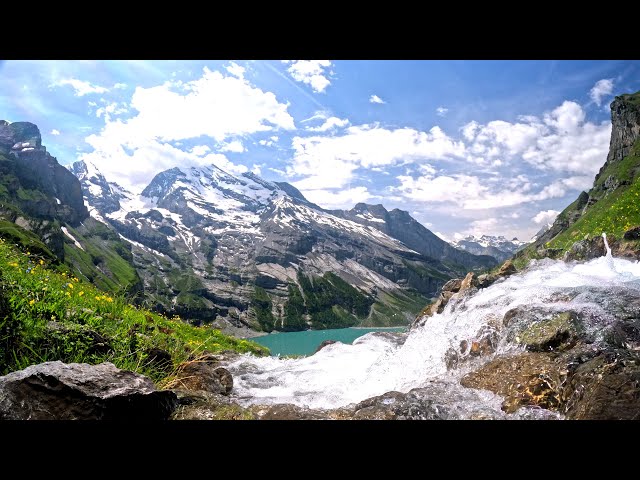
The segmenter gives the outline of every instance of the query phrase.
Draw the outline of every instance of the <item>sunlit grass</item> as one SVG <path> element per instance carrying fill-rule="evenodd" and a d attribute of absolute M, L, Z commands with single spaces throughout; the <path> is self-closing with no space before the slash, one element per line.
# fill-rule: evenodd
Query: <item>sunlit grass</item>
<path fill-rule="evenodd" d="M 68 273 L 55 271 L 49 268 L 47 259 L 33 252 L 21 250 L 0 238 L 0 294 L 2 298 L 0 313 L 0 375 L 29 365 L 51 360 L 93 363 L 110 361 L 120 368 L 132 370 L 149 376 L 157 382 L 172 374 L 172 368 L 203 352 L 221 352 L 227 350 L 241 353 L 268 354 L 266 348 L 252 342 L 224 335 L 218 330 L 205 326 L 195 327 L 176 317 L 170 318 L 132 306 L 121 296 L 106 293 Z M 171 355 L 173 365 L 166 368 L 150 362 L 150 349 L 163 349 Z M 97 349 L 95 333 L 105 340 Z"/>

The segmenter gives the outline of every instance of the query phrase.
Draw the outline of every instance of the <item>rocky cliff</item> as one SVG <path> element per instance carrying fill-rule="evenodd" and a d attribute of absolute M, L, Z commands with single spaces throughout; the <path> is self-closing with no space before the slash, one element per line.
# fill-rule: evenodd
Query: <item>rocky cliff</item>
<path fill-rule="evenodd" d="M 85 206 L 80 182 L 70 171 L 59 164 L 56 158 L 50 155 L 42 144 L 40 132 L 37 126 L 28 122 L 14 122 L 0 121 L 0 235 L 27 246 L 33 250 L 76 268 L 81 275 L 102 287 L 114 291 L 127 291 L 132 294 L 140 291 L 141 282 L 131 263 L 131 253 L 114 232 L 109 230 L 89 216 L 89 212 Z"/>
<path fill-rule="evenodd" d="M 601 238 L 603 232 L 607 234 L 615 254 L 635 258 L 640 257 L 640 249 L 632 232 L 633 228 L 640 225 L 640 210 L 637 205 L 640 191 L 640 92 L 617 96 L 611 104 L 611 114 L 612 128 L 609 153 L 603 165 L 595 178 L 593 186 L 588 192 L 581 192 L 577 199 L 561 212 L 551 227 L 529 246 L 514 256 L 518 266 L 524 265 L 528 259 L 546 257 L 573 259 L 585 259 L 601 255 L 604 250 L 604 245 Z"/>
<path fill-rule="evenodd" d="M 269 182 L 251 173 L 234 176 L 214 166 L 170 169 L 159 173 L 140 194 L 135 194 L 107 180 L 94 165 L 76 161 L 70 168 L 80 180 L 91 216 L 115 229 L 131 245 L 136 268 L 144 280 L 145 298 L 151 308 L 229 329 L 238 328 L 290 330 L 367 325 L 406 324 L 447 279 L 470 269 L 491 266 L 495 262 L 489 257 L 479 257 L 456 250 L 438 238 L 404 212 L 396 210 L 389 212 L 380 205 L 380 217 L 362 216 L 362 205 L 350 212 L 325 210 L 310 202 L 294 187 L 286 183 Z"/>

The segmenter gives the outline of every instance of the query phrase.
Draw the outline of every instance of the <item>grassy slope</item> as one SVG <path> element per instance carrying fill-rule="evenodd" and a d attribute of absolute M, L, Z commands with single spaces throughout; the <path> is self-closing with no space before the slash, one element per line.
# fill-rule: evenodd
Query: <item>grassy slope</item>
<path fill-rule="evenodd" d="M 635 144 L 630 154 L 623 159 L 608 166 L 598 178 L 589 194 L 597 197 L 601 195 L 604 183 L 611 175 L 622 184 L 590 206 L 578 220 L 542 247 L 553 250 L 556 257 L 560 256 L 570 248 L 575 242 L 600 236 L 604 232 L 609 237 L 620 239 L 625 231 L 634 226 L 640 225 L 640 139 Z M 538 258 L 535 245 L 530 245 L 514 258 L 514 263 L 517 268 L 523 268 L 531 258 Z M 559 218 L 568 218 L 576 209 L 577 199 L 560 213 Z M 640 104 L 640 95 L 637 100 Z"/>
<path fill-rule="evenodd" d="M 640 225 L 640 142 L 636 142 L 631 154 L 621 161 L 608 166 L 593 187 L 598 187 L 611 175 L 623 182 L 629 182 L 631 185 L 623 185 L 591 206 L 580 219 L 563 232 L 550 241 L 548 247 L 553 248 L 568 249 L 575 241 L 601 235 L 604 231 L 608 235 L 620 238 L 624 232 L 633 226 Z"/>
<path fill-rule="evenodd" d="M 169 318 L 131 306 L 120 296 L 106 294 L 92 285 L 67 274 L 50 269 L 45 259 L 28 251 L 23 252 L 0 238 L 0 375 L 29 365 L 51 360 L 61 360 L 67 362 L 83 362 L 95 364 L 104 361 L 111 361 L 117 366 L 147 375 L 157 382 L 170 378 L 171 370 L 159 368 L 149 361 L 150 348 L 160 348 L 171 354 L 174 366 L 202 352 L 217 352 L 228 350 L 266 354 L 268 350 L 252 342 L 227 336 L 212 328 L 191 326 L 177 318 Z M 111 347 L 106 351 L 96 348 L 95 333 L 104 338 Z"/>

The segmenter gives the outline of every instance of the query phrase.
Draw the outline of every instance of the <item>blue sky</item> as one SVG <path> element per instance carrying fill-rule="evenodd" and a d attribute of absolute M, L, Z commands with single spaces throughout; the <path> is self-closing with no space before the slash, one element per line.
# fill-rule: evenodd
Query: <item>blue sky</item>
<path fill-rule="evenodd" d="M 138 192 L 160 171 L 176 166 L 215 164 L 233 173 L 254 171 L 268 180 L 287 181 L 298 187 L 309 199 L 326 208 L 350 208 L 360 201 L 407 210 L 428 228 L 448 239 L 471 234 L 489 234 L 528 239 L 592 183 L 595 175 L 605 160 L 611 135 L 609 105 L 614 95 L 640 90 L 640 61 L 169 61 L 6 61 L 0 63 L 0 118 L 10 121 L 29 121 L 39 125 L 45 146 L 64 165 L 80 159 L 92 161 L 108 178 Z"/>

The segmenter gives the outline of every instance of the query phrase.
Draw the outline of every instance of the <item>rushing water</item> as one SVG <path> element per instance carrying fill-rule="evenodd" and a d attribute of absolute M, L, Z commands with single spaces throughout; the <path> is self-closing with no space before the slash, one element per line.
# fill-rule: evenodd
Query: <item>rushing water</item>
<path fill-rule="evenodd" d="M 569 308 L 580 313 L 586 320 L 584 326 L 597 343 L 598 337 L 614 319 L 607 306 L 620 294 L 636 299 L 640 294 L 640 263 L 611 257 L 610 249 L 607 255 L 584 263 L 556 261 L 548 259 L 533 261 L 525 271 L 501 280 L 473 295 L 463 295 L 450 301 L 442 313 L 429 318 L 424 325 L 410 331 L 403 342 L 398 340 L 399 335 L 369 333 L 355 340 L 352 344 L 331 344 L 312 356 L 298 359 L 262 358 L 246 355 L 228 366 L 235 378 L 234 389 L 239 402 L 265 404 L 288 403 L 315 408 L 333 408 L 347 405 L 390 391 L 407 392 L 413 388 L 444 384 L 441 402 L 458 400 L 463 410 L 465 401 L 485 405 L 490 410 L 500 412 L 500 397 L 485 391 L 466 389 L 459 384 L 459 379 L 470 370 L 491 359 L 492 355 L 461 363 L 460 367 L 448 369 L 446 363 L 447 353 L 460 346 L 461 341 L 476 337 L 483 328 L 494 328 L 508 310 L 518 306 L 525 305 L 563 311 Z M 504 328 L 498 327 L 500 337 L 496 354 L 505 353 L 523 348 L 510 342 Z"/>
<path fill-rule="evenodd" d="M 346 344 L 350 344 L 356 339 L 368 333 L 378 331 L 403 331 L 406 327 L 399 327 L 395 328 L 350 328 L 319 330 L 309 330 L 297 332 L 275 333 L 259 337 L 252 338 L 252 340 L 270 349 L 272 355 L 309 355 L 313 354 L 321 343 L 326 340 L 332 340 L 341 342 Z"/>

